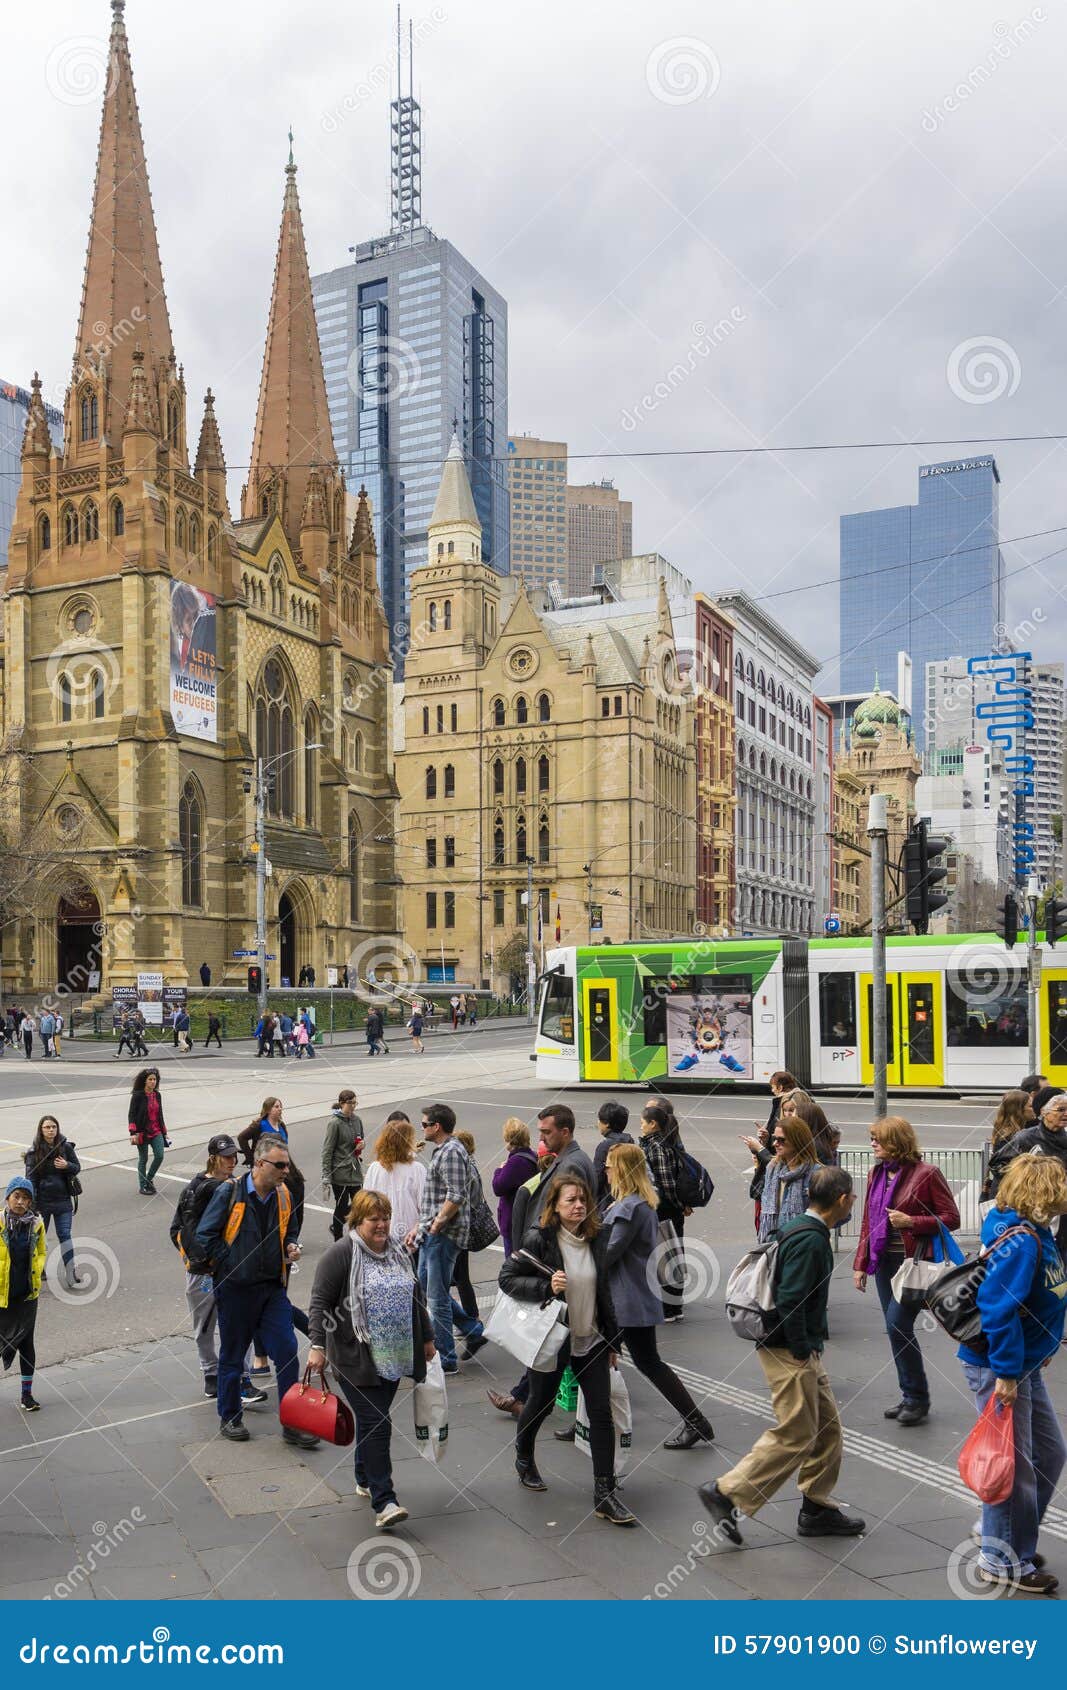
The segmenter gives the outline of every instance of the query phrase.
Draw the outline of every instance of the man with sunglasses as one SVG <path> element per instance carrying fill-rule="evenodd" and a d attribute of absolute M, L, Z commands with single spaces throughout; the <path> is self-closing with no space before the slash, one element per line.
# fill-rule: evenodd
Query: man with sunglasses
<path fill-rule="evenodd" d="M 240 1385 L 245 1354 L 257 1331 L 275 1367 L 279 1401 L 299 1377 L 297 1345 L 292 1312 L 286 1289 L 290 1267 L 300 1256 L 294 1206 L 285 1181 L 291 1165 L 287 1145 L 276 1135 L 263 1133 L 256 1142 L 252 1170 L 232 1185 L 223 1184 L 211 1200 L 197 1228 L 195 1242 L 199 1258 L 212 1262 L 220 1344 L 217 1399 L 221 1435 L 233 1441 L 248 1441 L 250 1434 L 242 1419 Z M 308 1449 L 318 1446 L 319 1439 L 287 1427 L 281 1430 L 285 1441 Z"/>

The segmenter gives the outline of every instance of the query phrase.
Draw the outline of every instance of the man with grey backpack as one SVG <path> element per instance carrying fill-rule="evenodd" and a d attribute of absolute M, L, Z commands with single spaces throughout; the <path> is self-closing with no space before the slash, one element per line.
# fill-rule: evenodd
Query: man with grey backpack
<path fill-rule="evenodd" d="M 851 1176 L 843 1168 L 819 1166 L 811 1176 L 806 1214 L 788 1223 L 765 1251 L 764 1272 L 770 1269 L 772 1304 L 762 1314 L 763 1335 L 757 1337 L 757 1352 L 770 1389 L 776 1422 L 733 1469 L 699 1488 L 698 1495 L 724 1537 L 741 1545 L 740 1518 L 754 1515 L 795 1472 L 802 1499 L 797 1528 L 799 1537 L 860 1535 L 866 1522 L 847 1515 L 831 1500 L 843 1453 L 841 1421 L 821 1356 L 828 1334 L 827 1311 L 834 1261 L 831 1230 L 849 1218 L 855 1198 Z M 727 1292 L 728 1315 L 735 1330 L 743 1337 L 759 1330 L 755 1322 L 747 1327 L 738 1317 L 739 1275 L 735 1272 Z M 760 1298 L 759 1284 L 749 1284 L 749 1297 Z"/>

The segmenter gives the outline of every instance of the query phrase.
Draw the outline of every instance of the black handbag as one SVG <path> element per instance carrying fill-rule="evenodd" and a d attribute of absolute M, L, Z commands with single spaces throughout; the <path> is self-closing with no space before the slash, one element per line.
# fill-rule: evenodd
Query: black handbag
<path fill-rule="evenodd" d="M 483 1193 L 479 1198 L 472 1199 L 470 1219 L 470 1231 L 468 1249 L 472 1252 L 479 1252 L 500 1239 L 500 1230 Z"/>
<path fill-rule="evenodd" d="M 985 1353 L 988 1347 L 981 1325 L 981 1314 L 977 1304 L 978 1292 L 986 1276 L 990 1254 L 1011 1238 L 1023 1234 L 1029 1235 L 1040 1245 L 1040 1240 L 1033 1228 L 1025 1225 L 1010 1227 L 991 1244 L 985 1254 L 967 1258 L 961 1265 L 950 1267 L 927 1293 L 926 1307 L 949 1336 L 977 1353 Z"/>
<path fill-rule="evenodd" d="M 72 1201 L 73 1211 L 76 1215 L 78 1211 L 79 1199 L 83 1192 L 82 1184 L 78 1175 L 67 1175 L 67 1188 Z"/>

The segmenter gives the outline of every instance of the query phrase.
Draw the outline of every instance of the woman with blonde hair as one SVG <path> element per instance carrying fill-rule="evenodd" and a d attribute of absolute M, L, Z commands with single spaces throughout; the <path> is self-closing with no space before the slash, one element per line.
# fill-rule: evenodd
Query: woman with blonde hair
<path fill-rule="evenodd" d="M 679 1378 L 657 1353 L 656 1327 L 665 1317 L 657 1283 L 656 1252 L 658 1243 L 657 1194 L 649 1176 L 644 1151 L 640 1145 L 618 1144 L 609 1151 L 605 1166 L 612 1200 L 603 1221 L 608 1236 L 607 1253 L 608 1285 L 620 1332 L 636 1368 L 682 1416 L 682 1425 L 662 1446 L 670 1450 L 687 1449 L 714 1438 L 713 1428 Z"/>
<path fill-rule="evenodd" d="M 1067 1293 L 1064 1266 L 1051 1229 L 1052 1218 L 1067 1213 L 1067 1176 L 1061 1163 L 1052 1157 L 1024 1153 L 1012 1160 L 1001 1180 L 995 1203 L 983 1222 L 982 1243 L 987 1268 L 977 1294 L 984 1350 L 961 1345 L 958 1354 L 979 1415 L 991 1399 L 1011 1409 L 1015 1460 L 1012 1494 L 1002 1503 L 982 1505 L 981 1546 L 976 1571 L 981 1582 L 1038 1594 L 1051 1594 L 1058 1586 L 1036 1548 L 1041 1521 L 1057 1487 L 1067 1453 L 1042 1372 L 1062 1344 Z"/>
<path fill-rule="evenodd" d="M 785 1224 L 804 1215 L 808 1205 L 808 1192 L 812 1173 L 819 1163 L 815 1142 L 810 1129 L 798 1114 L 782 1111 L 774 1128 L 771 1140 L 773 1155 L 766 1168 L 758 1234 L 759 1243 L 773 1242 Z"/>
<path fill-rule="evenodd" d="M 417 1141 L 414 1126 L 402 1111 L 395 1111 L 388 1118 L 377 1139 L 375 1146 L 375 1160 L 366 1168 L 363 1190 L 379 1192 L 389 1198 L 391 1209 L 390 1237 L 401 1242 L 418 1225 L 426 1176 L 425 1166 L 416 1158 Z"/>
<path fill-rule="evenodd" d="M 892 1279 L 901 1266 L 917 1250 L 926 1258 L 933 1256 L 931 1245 L 942 1226 L 951 1231 L 961 1224 L 956 1201 L 939 1168 L 924 1161 L 913 1125 L 903 1118 L 888 1116 L 874 1122 L 870 1130 L 873 1161 L 867 1184 L 859 1241 L 853 1264 L 855 1287 L 865 1292 L 869 1276 L 874 1277 L 901 1391 L 901 1401 L 883 1413 L 903 1427 L 917 1426 L 928 1417 L 930 1406 L 929 1388 L 914 1328 L 922 1303 L 899 1303 L 893 1294 Z"/>
<path fill-rule="evenodd" d="M 504 1122 L 502 1133 L 503 1142 L 508 1153 L 500 1167 L 494 1170 L 492 1177 L 493 1192 L 498 1197 L 497 1220 L 500 1229 L 505 1255 L 510 1255 L 512 1248 L 511 1229 L 514 1200 L 519 1188 L 538 1173 L 537 1159 L 531 1147 L 529 1127 L 520 1118 L 512 1116 Z"/>

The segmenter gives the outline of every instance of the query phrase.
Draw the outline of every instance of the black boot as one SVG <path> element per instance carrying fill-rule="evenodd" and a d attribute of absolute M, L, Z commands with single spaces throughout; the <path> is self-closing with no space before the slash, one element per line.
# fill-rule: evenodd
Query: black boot
<path fill-rule="evenodd" d="M 714 1432 L 710 1423 L 700 1411 L 694 1411 L 673 1436 L 664 1442 L 663 1448 L 667 1450 L 684 1450 L 689 1449 L 704 1441 L 714 1441 Z"/>
<path fill-rule="evenodd" d="M 614 1477 L 608 1478 L 595 1478 L 594 1483 L 595 1509 L 596 1516 L 619 1526 L 634 1526 L 638 1523 L 635 1518 L 618 1499 L 615 1489 L 616 1481 Z"/>
<path fill-rule="evenodd" d="M 525 1458 L 517 1454 L 515 1464 L 520 1483 L 523 1487 L 533 1491 L 545 1492 L 548 1488 L 538 1471 L 533 1457 Z"/>
<path fill-rule="evenodd" d="M 556 1441 L 565 1442 L 574 1442 L 576 1437 L 576 1424 L 573 1422 L 569 1428 L 554 1431 L 553 1436 Z"/>

